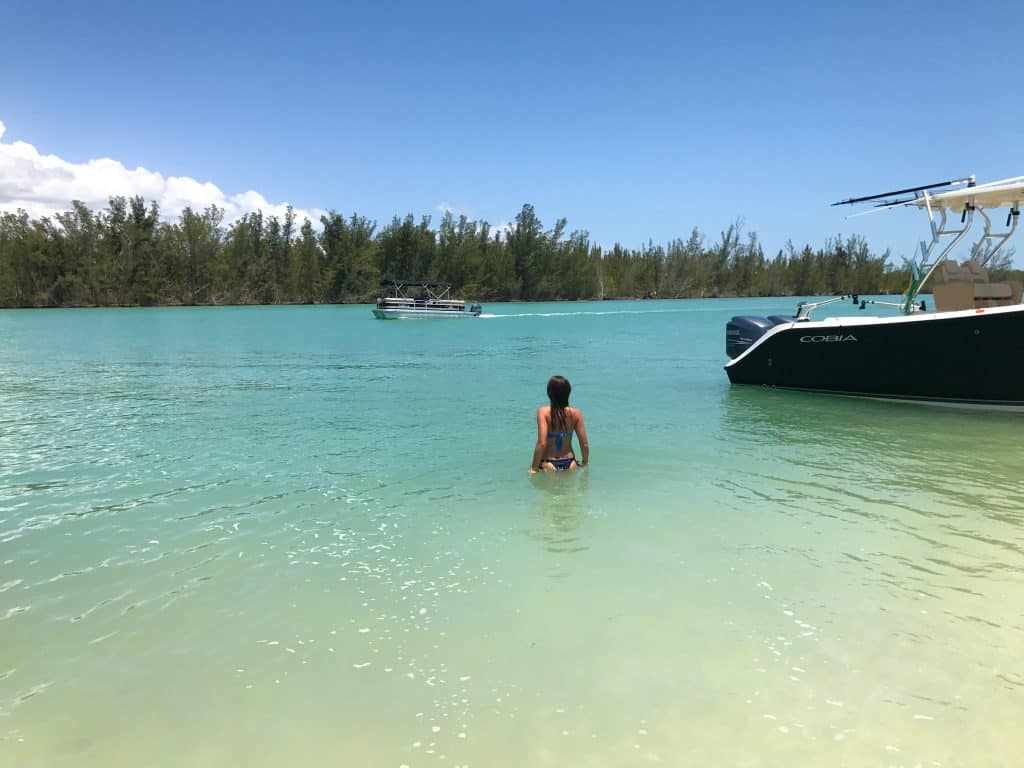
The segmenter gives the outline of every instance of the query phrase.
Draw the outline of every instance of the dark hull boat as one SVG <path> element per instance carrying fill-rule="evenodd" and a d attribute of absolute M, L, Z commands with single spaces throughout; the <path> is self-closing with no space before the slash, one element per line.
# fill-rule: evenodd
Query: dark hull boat
<path fill-rule="evenodd" d="M 727 325 L 727 347 L 735 357 L 724 367 L 732 383 L 888 398 L 1024 406 L 1024 304 L 973 310 L 925 313 L 889 318 L 861 317 L 834 318 L 822 321 L 800 321 L 790 318 L 736 317 Z"/>
<path fill-rule="evenodd" d="M 971 179 L 854 199 L 844 204 L 912 193 L 915 197 L 883 202 L 878 206 L 915 205 L 929 212 L 933 237 L 931 243 L 922 243 L 922 262 L 911 266 L 911 280 L 902 302 L 890 304 L 901 312 L 893 317 L 854 316 L 812 320 L 810 316 L 815 307 L 857 296 L 844 296 L 812 304 L 800 303 L 794 317 L 736 316 L 726 326 L 726 351 L 731 360 L 724 366 L 731 383 L 884 398 L 1024 407 L 1024 307 L 1021 303 L 1022 286 L 1015 282 L 989 283 L 986 268 L 1017 229 L 1020 201 L 1024 199 L 1024 176 L 979 186 Z M 984 232 L 961 267 L 947 257 L 970 229 L 976 214 L 984 221 Z M 1007 231 L 994 233 L 985 209 L 1008 207 Z M 933 277 L 934 311 L 915 301 L 922 288 Z M 965 183 L 965 189 L 929 194 L 930 189 Z M 960 214 L 960 227 L 947 228 L 947 212 Z M 886 301 L 859 301 L 860 309 Z"/>

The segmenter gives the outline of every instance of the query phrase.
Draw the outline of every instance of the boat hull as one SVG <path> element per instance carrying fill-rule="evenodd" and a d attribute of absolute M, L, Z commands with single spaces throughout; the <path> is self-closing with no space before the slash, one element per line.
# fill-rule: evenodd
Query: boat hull
<path fill-rule="evenodd" d="M 441 310 L 427 309 L 373 308 L 373 314 L 378 319 L 412 319 L 445 318 L 472 318 L 479 317 L 480 312 L 472 312 L 468 310 Z"/>
<path fill-rule="evenodd" d="M 851 317 L 812 322 L 792 322 L 773 327 L 724 367 L 732 383 L 885 398 L 1024 406 L 1024 305 L 884 318 Z"/>

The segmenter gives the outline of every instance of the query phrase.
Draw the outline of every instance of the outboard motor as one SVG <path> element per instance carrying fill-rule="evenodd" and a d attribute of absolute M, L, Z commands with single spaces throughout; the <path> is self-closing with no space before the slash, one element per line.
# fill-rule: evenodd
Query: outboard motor
<path fill-rule="evenodd" d="M 474 315 L 479 316 L 482 312 L 482 306 L 479 304 L 472 304 L 469 311 Z"/>
<path fill-rule="evenodd" d="M 771 329 L 777 325 L 794 322 L 795 318 L 777 315 L 768 317 L 750 316 L 734 316 L 726 325 L 726 351 L 729 358 L 733 359 L 741 354 L 758 339 Z"/>

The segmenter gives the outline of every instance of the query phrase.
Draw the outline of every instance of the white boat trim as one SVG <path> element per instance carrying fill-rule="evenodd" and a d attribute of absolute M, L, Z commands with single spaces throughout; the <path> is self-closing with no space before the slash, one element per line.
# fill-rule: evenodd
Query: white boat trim
<path fill-rule="evenodd" d="M 923 322 L 974 316 L 1016 313 L 1024 312 L 1024 304 L 940 312 L 920 312 L 909 315 L 900 315 L 889 317 L 865 316 L 841 316 L 826 318 L 819 320 L 802 320 L 778 324 L 767 331 L 739 355 L 726 363 L 726 369 L 737 364 L 774 335 L 797 326 L 812 333 L 816 330 L 835 330 L 841 328 L 854 328 L 867 325 L 884 325 Z"/>

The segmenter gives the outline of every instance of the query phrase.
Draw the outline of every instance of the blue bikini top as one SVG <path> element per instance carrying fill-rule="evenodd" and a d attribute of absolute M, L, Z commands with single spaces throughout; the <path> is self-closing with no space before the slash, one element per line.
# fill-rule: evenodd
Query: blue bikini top
<path fill-rule="evenodd" d="M 563 443 L 563 437 L 571 437 L 572 432 L 568 432 L 566 433 L 549 433 L 547 438 L 554 438 L 556 441 L 556 450 L 561 450 Z"/>

